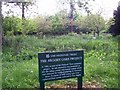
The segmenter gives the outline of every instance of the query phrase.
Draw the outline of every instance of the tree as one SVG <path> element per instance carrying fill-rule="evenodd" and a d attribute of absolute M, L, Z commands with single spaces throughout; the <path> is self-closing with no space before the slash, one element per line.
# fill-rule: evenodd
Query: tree
<path fill-rule="evenodd" d="M 110 26 L 109 31 L 113 36 L 115 36 L 120 35 L 120 2 L 119 0 L 119 4 L 116 11 L 115 9 L 113 14 L 114 16 L 114 21 L 115 23 L 114 24 Z"/>
<path fill-rule="evenodd" d="M 20 18 L 13 16 L 9 17 L 7 17 L 3 18 L 3 27 L 4 33 L 6 36 L 7 32 L 12 32 L 12 33 L 20 31 L 21 33 L 22 31 L 22 20 Z"/>
<path fill-rule="evenodd" d="M 105 20 L 103 19 L 104 18 L 96 14 L 92 14 L 90 15 L 85 17 L 83 22 L 81 26 L 83 27 L 81 28 L 87 28 L 93 32 L 94 38 L 96 35 L 97 34 L 99 36 L 101 29 L 102 31 L 105 27 Z"/>
<path fill-rule="evenodd" d="M 93 0 L 81 0 L 83 1 L 79 0 L 75 1 L 77 0 L 59 0 L 60 4 L 61 2 L 65 7 L 65 4 L 69 4 L 70 8 L 69 18 L 70 20 L 70 31 L 73 32 L 73 24 L 75 11 L 78 9 L 75 8 L 75 4 L 77 4 L 80 9 L 84 9 L 88 14 L 90 13 L 89 4 L 90 1 L 95 1 Z"/>
<path fill-rule="evenodd" d="M 8 5 L 13 4 L 15 5 L 13 6 L 19 6 L 22 11 L 22 15 L 21 15 L 23 20 L 24 18 L 25 20 L 25 9 L 28 10 L 28 7 L 34 5 L 35 5 L 36 0 L 5 0 L 4 5 L 10 6 Z M 11 9 L 10 8 L 10 10 L 11 10 Z"/>
<path fill-rule="evenodd" d="M 49 17 L 37 16 L 39 17 L 35 17 L 33 21 L 37 24 L 36 25 L 38 35 L 41 35 L 50 33 L 52 29 L 52 22 L 51 22 Z"/>
<path fill-rule="evenodd" d="M 109 28 L 113 25 L 115 24 L 114 18 L 109 18 L 109 19 L 106 23 L 106 27 L 105 27 L 107 31 L 104 32 L 109 33 L 110 33 Z"/>
<path fill-rule="evenodd" d="M 66 34 L 70 31 L 66 28 L 69 23 L 69 21 L 68 14 L 66 10 L 63 10 L 59 11 L 59 12 L 54 15 L 56 16 L 52 16 L 52 20 L 51 18 L 52 22 L 52 25 L 55 26 L 57 27 L 55 28 L 54 29 L 58 35 Z"/>

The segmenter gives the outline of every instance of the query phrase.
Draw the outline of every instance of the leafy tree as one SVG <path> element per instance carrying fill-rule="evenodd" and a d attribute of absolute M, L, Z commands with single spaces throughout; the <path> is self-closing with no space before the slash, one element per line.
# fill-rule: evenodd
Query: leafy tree
<path fill-rule="evenodd" d="M 60 20 L 60 24 L 61 22 L 62 28 L 64 28 L 65 30 L 66 24 L 69 24 L 69 19 L 68 15 L 67 10 L 62 10 L 56 14 L 59 18 Z"/>
<path fill-rule="evenodd" d="M 7 34 L 7 32 L 13 32 L 14 34 L 18 34 L 22 32 L 24 34 L 29 33 L 27 32 L 36 30 L 35 26 L 36 26 L 34 22 L 32 21 L 34 20 L 25 19 L 25 15 L 24 15 L 26 10 L 27 13 L 27 11 L 31 11 L 31 8 L 28 7 L 32 6 L 31 7 L 34 5 L 34 6 L 37 4 L 35 4 L 37 0 L 24 0 L 26 1 L 22 0 L 24 1 L 19 0 L 13 1 L 15 0 L 11 1 L 13 0 L 6 0 L 6 2 L 3 2 L 3 5 L 5 5 L 9 7 L 9 9 L 6 13 L 7 15 L 8 16 L 4 18 L 3 23 L 4 33 Z M 18 6 L 19 6 L 19 7 L 22 11 L 22 20 L 16 16 L 14 16 L 14 11 L 12 9 L 11 5 L 15 7 Z M 11 13 L 13 13 L 12 15 L 11 17 Z"/>
<path fill-rule="evenodd" d="M 96 34 L 99 36 L 101 29 L 102 31 L 105 27 L 105 19 L 104 21 L 103 17 L 100 16 L 96 14 L 97 15 L 92 14 L 90 15 L 85 17 L 83 22 L 81 26 L 83 27 L 81 28 L 87 28 L 92 31 L 94 36 L 96 36 Z"/>
<path fill-rule="evenodd" d="M 65 11 L 61 11 L 59 12 L 54 16 L 53 16 L 50 18 L 52 23 L 52 29 L 54 30 L 51 32 L 58 35 L 67 34 L 68 32 L 67 28 L 66 30 L 66 25 L 69 23 L 67 15 Z"/>
<path fill-rule="evenodd" d="M 105 32 L 109 33 L 109 30 L 110 26 L 115 24 L 114 18 L 110 18 L 106 23 L 106 27 L 105 27 L 107 31 Z"/>
<path fill-rule="evenodd" d="M 34 31 L 35 34 L 37 31 L 37 24 L 34 19 L 26 19 L 24 22 L 24 29 L 21 31 L 25 33 L 23 34 L 28 34 L 32 35 Z"/>
<path fill-rule="evenodd" d="M 6 36 L 7 32 L 11 32 L 10 31 L 14 33 L 15 32 L 20 31 L 21 33 L 22 29 L 22 20 L 20 18 L 13 16 L 9 17 L 5 17 L 3 20 L 3 27 L 4 33 Z"/>
<path fill-rule="evenodd" d="M 46 34 L 51 32 L 52 28 L 52 22 L 51 22 L 49 17 L 37 16 L 39 17 L 34 18 L 34 22 L 35 22 L 37 26 L 36 26 L 38 34 Z"/>
<path fill-rule="evenodd" d="M 22 19 L 25 19 L 25 10 L 26 12 L 31 10 L 31 8 L 29 9 L 30 6 L 37 5 L 35 4 L 37 0 L 6 0 L 4 3 L 3 1 L 4 5 L 5 5 L 9 7 L 9 9 L 8 14 L 13 13 L 15 12 L 11 9 L 10 5 L 15 6 L 13 7 L 19 6 L 20 10 L 21 8 L 22 13 L 21 17 L 22 15 Z"/>
<path fill-rule="evenodd" d="M 80 16 L 80 14 L 76 20 L 75 19 L 75 23 L 78 27 L 79 26 L 81 34 L 82 33 L 89 33 L 93 32 L 94 36 L 95 36 L 96 33 L 99 37 L 99 35 L 100 31 L 104 29 L 105 27 L 105 20 L 103 19 L 104 18 L 97 14 L 91 14 L 86 16 Z"/>
<path fill-rule="evenodd" d="M 115 10 L 113 14 L 114 16 L 114 22 L 116 22 L 112 25 L 111 26 L 109 29 L 109 32 L 114 36 L 120 35 L 120 4 L 117 9 L 118 10 Z M 119 3 L 120 3 L 120 2 L 119 1 Z"/>
<path fill-rule="evenodd" d="M 73 26 L 74 22 L 73 23 L 75 16 L 75 15 L 77 11 L 77 8 L 75 7 L 76 5 L 76 3 L 79 8 L 80 9 L 81 9 L 85 10 L 88 14 L 89 16 L 90 12 L 89 5 L 90 1 L 95 1 L 93 0 L 59 0 L 59 1 L 63 6 L 68 6 L 69 4 L 70 8 L 69 16 L 70 22 L 70 31 L 73 32 L 73 28 L 74 24 Z M 65 8 L 67 9 L 69 7 Z M 59 5 L 58 4 L 58 6 L 59 6 Z"/>

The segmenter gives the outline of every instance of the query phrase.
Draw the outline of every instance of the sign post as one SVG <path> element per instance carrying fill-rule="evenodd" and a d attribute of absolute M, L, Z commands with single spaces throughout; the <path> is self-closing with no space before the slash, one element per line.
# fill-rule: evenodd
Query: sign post
<path fill-rule="evenodd" d="M 82 90 L 82 76 L 77 78 L 78 80 L 78 87 L 77 85 L 78 90 Z"/>
<path fill-rule="evenodd" d="M 45 82 L 49 81 L 58 80 L 72 78 L 77 78 L 78 80 L 78 90 L 82 90 L 82 76 L 84 76 L 84 57 L 83 50 L 78 50 L 80 51 L 74 51 L 58 52 L 52 52 L 42 53 L 38 53 L 38 61 L 39 61 L 38 65 L 39 71 L 39 75 L 40 89 L 45 90 Z"/>
<path fill-rule="evenodd" d="M 45 90 L 45 82 L 40 82 L 40 86 L 41 90 Z"/>

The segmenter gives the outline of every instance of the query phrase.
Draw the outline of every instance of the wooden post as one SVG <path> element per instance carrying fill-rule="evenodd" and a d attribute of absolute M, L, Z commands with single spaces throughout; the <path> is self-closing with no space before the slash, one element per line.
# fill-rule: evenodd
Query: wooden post
<path fill-rule="evenodd" d="M 82 90 L 82 76 L 80 77 L 78 77 L 78 90 Z"/>
<path fill-rule="evenodd" d="M 45 90 L 45 82 L 40 82 L 40 90 Z"/>

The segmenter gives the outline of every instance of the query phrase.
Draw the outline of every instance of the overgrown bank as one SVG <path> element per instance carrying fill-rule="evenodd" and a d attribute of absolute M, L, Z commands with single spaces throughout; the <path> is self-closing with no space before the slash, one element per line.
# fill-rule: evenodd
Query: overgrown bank
<path fill-rule="evenodd" d="M 103 36 L 103 35 L 95 39 L 92 38 L 92 36 L 84 35 L 71 34 L 64 36 L 48 37 L 40 38 L 32 36 L 24 36 L 6 37 L 4 38 L 3 51 L 3 62 L 2 69 L 3 67 L 2 75 L 3 73 L 2 82 L 3 88 L 30 88 L 39 87 L 38 76 L 38 61 L 37 56 L 38 52 L 62 51 L 71 50 L 75 50 L 84 49 L 85 65 L 85 69 L 84 84 L 89 84 L 89 82 L 93 82 L 97 84 L 94 84 L 99 87 L 116 88 L 118 87 L 118 46 L 117 37 L 115 38 L 110 37 L 112 36 Z M 76 79 L 69 79 L 71 80 L 66 80 L 51 82 L 53 83 L 49 82 L 45 85 L 48 87 L 52 86 L 56 86 L 55 82 L 57 82 L 57 85 L 61 86 L 65 86 L 69 83 L 73 88 L 76 84 Z"/>

